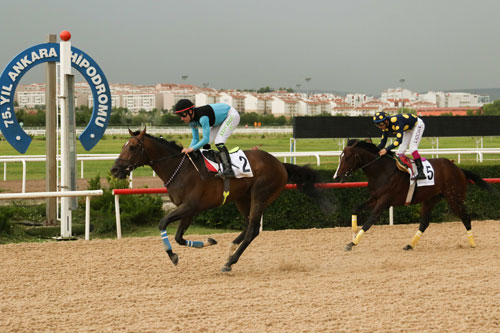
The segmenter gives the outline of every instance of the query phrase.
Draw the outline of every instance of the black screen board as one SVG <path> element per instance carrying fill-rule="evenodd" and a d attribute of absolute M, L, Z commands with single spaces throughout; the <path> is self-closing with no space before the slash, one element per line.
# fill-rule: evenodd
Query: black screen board
<path fill-rule="evenodd" d="M 294 117 L 293 122 L 293 138 L 360 138 L 381 137 L 381 131 L 373 124 L 372 117 Z M 500 136 L 500 116 L 424 116 L 420 117 L 425 123 L 424 137 L 453 137 L 476 136 Z"/>

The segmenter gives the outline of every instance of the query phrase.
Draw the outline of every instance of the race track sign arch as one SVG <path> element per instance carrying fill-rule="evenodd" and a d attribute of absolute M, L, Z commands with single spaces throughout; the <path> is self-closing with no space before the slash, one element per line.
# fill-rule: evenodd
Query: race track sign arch
<path fill-rule="evenodd" d="M 21 78 L 28 70 L 37 65 L 49 61 L 58 62 L 60 58 L 60 48 L 59 43 L 45 43 L 28 48 L 13 58 L 3 71 L 0 77 L 0 129 L 7 141 L 20 153 L 25 153 L 32 141 L 30 136 L 26 134 L 17 121 L 14 111 L 14 98 L 16 88 Z M 71 65 L 85 78 L 91 89 L 94 103 L 92 116 L 89 123 L 79 137 L 81 144 L 87 151 L 93 148 L 103 136 L 108 124 L 111 112 L 111 94 L 107 80 L 103 72 L 94 60 L 84 52 L 71 46 Z"/>

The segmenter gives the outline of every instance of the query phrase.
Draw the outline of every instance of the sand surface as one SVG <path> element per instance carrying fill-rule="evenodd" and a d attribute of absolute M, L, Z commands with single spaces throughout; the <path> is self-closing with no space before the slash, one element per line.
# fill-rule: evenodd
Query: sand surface
<path fill-rule="evenodd" d="M 343 251 L 344 245 L 351 240 L 350 228 L 271 231 L 261 233 L 229 273 L 219 272 L 227 256 L 229 244 L 237 234 L 212 235 L 220 242 L 215 246 L 199 249 L 181 247 L 172 242 L 180 258 L 178 266 L 173 266 L 164 251 L 160 237 L 132 238 L 102 240 L 11 244 L 0 245 L 0 332 L 500 332 L 500 221 L 474 221 L 473 226 L 477 247 L 473 249 L 469 247 L 463 225 L 459 223 L 431 224 L 414 251 L 402 251 L 416 231 L 418 225 L 374 226 L 351 253 Z M 188 236 L 192 240 L 205 240 L 207 236 Z"/>

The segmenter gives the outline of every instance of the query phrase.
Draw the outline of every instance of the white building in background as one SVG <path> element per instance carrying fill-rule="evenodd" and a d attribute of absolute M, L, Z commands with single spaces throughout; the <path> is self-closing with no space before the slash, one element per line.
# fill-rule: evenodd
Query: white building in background
<path fill-rule="evenodd" d="M 213 92 L 201 92 L 195 95 L 195 104 L 196 106 L 200 106 L 210 104 L 214 104 L 219 102 L 219 96 L 217 93 Z"/>
<path fill-rule="evenodd" d="M 254 93 L 249 93 L 245 94 L 245 101 L 244 99 L 245 105 L 245 112 L 250 113 L 256 113 L 257 111 L 258 99 L 256 94 Z"/>
<path fill-rule="evenodd" d="M 251 93 L 244 93 L 233 90 L 218 91 L 210 88 L 201 88 L 193 85 L 160 83 L 154 86 L 149 86 L 126 84 L 110 84 L 112 108 L 124 107 L 133 112 L 137 112 L 141 110 L 150 111 L 154 109 L 165 110 L 172 110 L 173 106 L 181 99 L 188 99 L 192 101 L 198 106 L 222 102 L 233 106 L 240 112 L 255 112 L 261 114 L 268 114 L 290 116 L 318 115 L 323 114 L 359 116 L 382 109 L 391 109 L 391 112 L 402 107 L 418 109 L 436 107 L 440 108 L 447 107 L 459 108 L 478 107 L 491 102 L 489 96 L 459 92 L 450 93 L 430 91 L 426 93 L 414 93 L 407 89 L 399 88 L 386 90 L 382 92 L 380 100 L 364 94 L 348 94 L 344 97 L 331 94 L 308 94 L 289 93 L 285 91 L 278 91 L 263 94 Z M 38 105 L 45 105 L 45 83 L 34 83 L 26 85 L 19 85 L 16 91 L 15 100 L 21 108 L 33 108 Z M 93 107 L 93 98 L 88 82 L 75 83 L 75 105 Z"/>
<path fill-rule="evenodd" d="M 219 102 L 221 103 L 225 103 L 234 107 L 239 113 L 243 113 L 246 112 L 245 109 L 245 103 L 246 95 L 243 94 L 239 92 L 233 91 L 224 91 L 219 93 Z"/>
<path fill-rule="evenodd" d="M 370 100 L 374 98 L 372 97 L 370 97 L 364 94 L 347 94 L 344 101 L 354 107 L 357 107 Z"/>
<path fill-rule="evenodd" d="M 303 115 L 302 111 L 306 109 L 300 105 L 301 100 L 297 98 L 286 96 L 281 97 L 275 96 L 271 102 L 272 112 L 273 116 L 280 116 L 291 117 L 296 116 Z"/>

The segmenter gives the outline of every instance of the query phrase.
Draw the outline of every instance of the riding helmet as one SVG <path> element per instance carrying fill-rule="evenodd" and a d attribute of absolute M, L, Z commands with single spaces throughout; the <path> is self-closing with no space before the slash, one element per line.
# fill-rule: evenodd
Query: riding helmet
<path fill-rule="evenodd" d="M 389 118 L 389 115 L 386 113 L 382 111 L 378 112 L 373 116 L 373 122 L 375 123 L 379 123 L 383 121 L 384 121 Z"/>
<path fill-rule="evenodd" d="M 181 99 L 175 104 L 174 109 L 174 113 L 178 114 L 179 113 L 186 112 L 194 107 L 193 103 L 190 100 L 186 99 Z"/>

